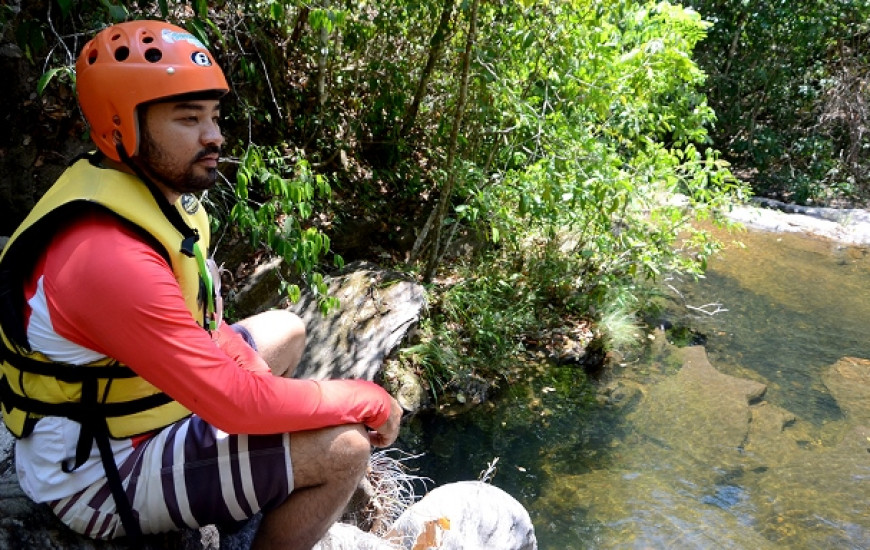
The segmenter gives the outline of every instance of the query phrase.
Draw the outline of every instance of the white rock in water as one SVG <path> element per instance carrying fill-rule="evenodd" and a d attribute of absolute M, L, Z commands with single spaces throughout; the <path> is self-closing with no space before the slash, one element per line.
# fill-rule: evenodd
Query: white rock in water
<path fill-rule="evenodd" d="M 523 506 L 506 492 L 494 486 L 478 481 L 462 481 L 441 486 L 433 490 L 403 513 L 393 526 L 393 533 L 401 537 L 404 548 L 429 547 L 441 550 L 534 550 L 538 547 L 532 523 L 528 513 Z"/>

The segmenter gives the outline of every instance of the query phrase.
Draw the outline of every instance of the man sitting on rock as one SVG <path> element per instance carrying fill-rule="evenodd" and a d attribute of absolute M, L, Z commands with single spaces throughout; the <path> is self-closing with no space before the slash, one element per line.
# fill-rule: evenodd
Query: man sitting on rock
<path fill-rule="evenodd" d="M 396 440 L 402 407 L 378 385 L 360 380 L 313 381 L 277 377 L 272 372 L 293 372 L 306 342 L 302 320 L 286 311 L 265 312 L 232 326 L 222 323 L 218 280 L 208 254 L 209 220 L 194 193 L 213 187 L 223 139 L 219 126 L 220 98 L 229 91 L 225 77 L 205 47 L 186 30 L 160 21 L 135 21 L 106 28 L 85 45 L 76 63 L 79 102 L 99 151 L 69 167 L 16 231 L 0 258 L 0 324 L 3 356 L 1 391 L 4 421 L 16 438 L 16 467 L 22 489 L 37 502 L 47 502 L 65 524 L 88 537 L 107 539 L 245 520 L 260 511 L 264 513 L 255 548 L 311 548 L 339 516 L 366 469 L 371 446 L 388 446 Z"/>

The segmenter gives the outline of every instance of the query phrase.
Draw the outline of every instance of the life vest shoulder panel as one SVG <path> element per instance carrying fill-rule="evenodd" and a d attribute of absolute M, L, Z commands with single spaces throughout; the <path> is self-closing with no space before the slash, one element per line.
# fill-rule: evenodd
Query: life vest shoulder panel
<path fill-rule="evenodd" d="M 23 321 L 12 309 L 22 306 L 22 298 L 1 304 L 0 332 L 4 349 L 0 390 L 4 421 L 12 434 L 20 438 L 28 435 L 37 419 L 50 413 L 80 420 L 84 393 L 95 393 L 98 397 L 87 413 L 106 417 L 111 437 L 121 438 L 145 433 L 161 428 L 189 415 L 189 411 L 127 368 L 109 359 L 81 366 L 57 364 L 31 349 L 12 334 L 21 334 Z M 80 160 L 66 170 L 51 189 L 45 194 L 11 238 L 0 256 L 0 276 L 7 292 L 24 294 L 22 282 L 29 275 L 36 258 L 59 228 L 76 214 L 94 207 L 104 208 L 151 236 L 171 265 L 191 315 L 202 327 L 205 322 L 205 304 L 204 287 L 196 259 L 181 252 L 182 234 L 166 218 L 146 185 L 135 176 L 94 166 L 87 160 Z M 198 200 L 191 195 L 184 195 L 175 206 L 183 221 L 198 232 L 200 246 L 207 251 L 209 236 L 208 217 Z"/>

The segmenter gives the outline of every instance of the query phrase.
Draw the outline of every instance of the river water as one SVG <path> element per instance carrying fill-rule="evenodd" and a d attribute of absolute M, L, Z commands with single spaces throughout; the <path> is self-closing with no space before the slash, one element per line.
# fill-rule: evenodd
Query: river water
<path fill-rule="evenodd" d="M 705 278 L 699 281 L 669 281 L 664 315 L 658 321 L 676 328 L 668 339 L 704 344 L 710 364 L 725 375 L 766 385 L 763 401 L 746 410 L 746 402 L 738 405 L 734 418 L 749 418 L 749 428 L 758 431 L 775 417 L 781 420 L 765 439 L 735 444 L 727 442 L 732 433 L 701 413 L 697 422 L 679 420 L 681 403 L 670 409 L 661 403 L 682 389 L 668 391 L 682 366 L 661 352 L 661 333 L 656 347 L 625 357 L 608 379 L 591 386 L 577 383 L 584 373 L 569 367 L 528 368 L 528 382 L 514 384 L 497 400 L 457 417 L 415 417 L 400 441 L 405 450 L 424 455 L 416 460 L 417 474 L 431 478 L 437 485 L 477 477 L 495 462 L 492 483 L 514 496 L 530 511 L 541 549 L 633 548 L 870 548 L 870 436 L 851 421 L 823 382 L 823 373 L 845 356 L 870 359 L 870 257 L 867 250 L 802 235 L 748 232 L 724 239 L 739 239 L 745 246 L 730 245 L 711 262 Z"/>

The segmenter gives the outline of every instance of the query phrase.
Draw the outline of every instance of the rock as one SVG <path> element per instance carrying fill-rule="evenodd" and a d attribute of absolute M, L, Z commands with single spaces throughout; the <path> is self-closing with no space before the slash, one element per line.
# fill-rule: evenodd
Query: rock
<path fill-rule="evenodd" d="M 374 535 L 363 531 L 353 525 L 337 523 L 331 527 L 326 536 L 313 547 L 312 550 L 396 550 L 397 547 Z"/>
<path fill-rule="evenodd" d="M 10 473 L 14 470 L 14 459 L 13 455 L 14 439 L 7 429 L 4 423 L 0 422 L 0 477 L 4 476 Z"/>
<path fill-rule="evenodd" d="M 484 549 L 513 550 L 536 550 L 537 543 L 531 519 L 523 506 L 504 491 L 486 483 L 475 481 L 464 481 L 445 485 L 432 490 L 422 499 L 408 508 L 394 523 L 391 530 L 382 538 L 362 531 L 355 526 L 344 524 L 335 524 L 313 550 L 384 550 L 434 548 L 439 550 Z"/>
<path fill-rule="evenodd" d="M 642 385 L 636 382 L 627 380 L 618 380 L 608 383 L 599 394 L 599 403 L 609 406 L 615 409 L 631 410 L 643 397 L 644 389 Z"/>
<path fill-rule="evenodd" d="M 689 549 L 774 550 L 779 547 L 746 526 L 751 516 L 742 512 L 742 495 L 725 496 L 712 489 L 707 496 L 698 489 L 699 480 L 693 477 L 680 484 L 673 483 L 672 473 L 640 464 L 632 464 L 622 468 L 609 467 L 582 475 L 561 475 L 553 479 L 554 486 L 541 487 L 541 496 L 534 506 L 536 513 L 544 517 L 583 517 L 586 524 L 594 524 L 596 528 L 587 534 L 590 549 Z M 653 465 L 659 457 L 662 469 L 674 461 L 663 456 L 667 451 L 650 442 L 637 452 Z M 703 503 L 704 496 L 728 501 L 716 506 Z M 560 524 L 549 529 L 570 530 L 574 525 Z M 710 478 L 708 487 L 716 487 L 715 480 Z"/>
<path fill-rule="evenodd" d="M 412 327 L 416 325 L 426 304 L 426 296 L 423 287 L 400 273 L 382 270 L 371 264 L 359 262 L 350 264 L 339 275 L 328 278 L 329 292 L 341 301 L 340 309 L 325 318 L 318 309 L 315 298 L 309 294 L 289 308 L 305 321 L 308 334 L 308 345 L 295 375 L 304 378 L 356 378 L 373 380 L 383 364 L 386 357 L 396 349 Z"/>
<path fill-rule="evenodd" d="M 839 406 L 850 420 L 856 423 L 870 426 L 870 360 L 858 358 L 847 357 L 842 359 L 828 369 L 823 375 L 822 380 L 836 401 Z"/>
<path fill-rule="evenodd" d="M 870 244 L 870 211 L 859 209 L 842 209 L 818 207 L 810 207 L 784 203 L 770 199 L 756 198 L 754 203 L 735 207 L 728 213 L 728 217 L 749 227 L 766 231 L 808 233 L 843 243 L 862 245 Z"/>
<path fill-rule="evenodd" d="M 681 361 L 682 367 L 676 374 L 649 388 L 643 400 L 629 416 L 639 432 L 668 448 L 684 452 L 705 463 L 716 463 L 736 456 L 736 451 L 745 444 L 751 419 L 750 405 L 760 399 L 767 388 L 762 384 L 726 375 L 712 367 L 702 346 L 675 349 L 671 352 Z"/>
<path fill-rule="evenodd" d="M 226 297 L 232 302 L 234 308 L 239 317 L 246 317 L 278 306 L 284 298 L 280 289 L 281 282 L 289 276 L 283 261 L 279 258 L 275 257 L 256 267 L 252 273 L 246 277 L 241 287 Z"/>
<path fill-rule="evenodd" d="M 111 541 L 97 541 L 85 538 L 73 532 L 60 522 L 47 506 L 33 503 L 23 492 L 18 483 L 17 477 L 13 472 L 0 477 L 0 549 L 81 550 L 140 550 L 136 546 L 123 539 Z M 143 544 L 145 550 L 171 548 L 181 550 L 217 550 L 215 538 L 208 536 L 208 529 L 201 530 L 191 530 L 144 537 Z"/>
<path fill-rule="evenodd" d="M 492 485 L 477 481 L 463 481 L 445 485 L 432 490 L 421 500 L 406 510 L 394 524 L 391 534 L 386 538 L 398 537 L 404 548 L 427 548 L 431 546 L 440 550 L 485 549 L 514 550 L 533 550 L 537 548 L 537 541 L 529 514 L 522 505 L 504 491 Z"/>
<path fill-rule="evenodd" d="M 416 411 L 424 409 L 431 403 L 430 394 L 418 375 L 394 360 L 389 360 L 385 363 L 382 373 L 383 385 L 397 400 L 405 411 Z"/>
<path fill-rule="evenodd" d="M 761 533 L 778 541 L 781 548 L 870 548 L 870 520 L 865 512 L 870 506 L 870 467 L 866 464 L 870 445 L 870 428 L 856 425 L 845 433 L 837 445 L 827 447 L 814 442 L 759 478 L 755 491 L 756 515 Z M 814 527 L 807 532 L 807 525 Z"/>

